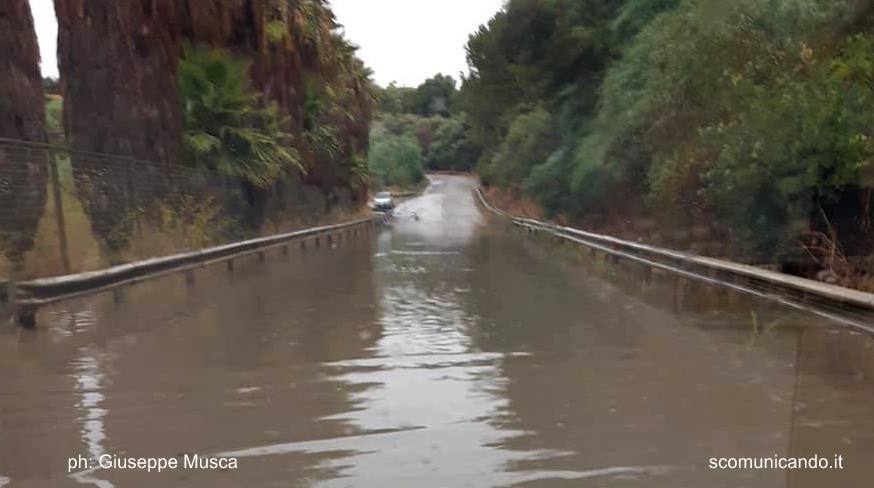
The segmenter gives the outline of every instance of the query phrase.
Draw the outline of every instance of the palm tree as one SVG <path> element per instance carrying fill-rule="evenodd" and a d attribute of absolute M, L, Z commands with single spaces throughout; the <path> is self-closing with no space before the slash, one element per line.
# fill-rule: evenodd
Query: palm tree
<path fill-rule="evenodd" d="M 248 73 L 248 63 L 223 51 L 186 46 L 179 68 L 180 87 L 183 101 L 184 143 L 188 159 L 191 163 L 217 170 L 224 174 L 241 178 L 260 188 L 266 188 L 290 170 L 306 172 L 298 153 L 293 147 L 293 137 L 284 129 L 290 125 L 274 103 L 262 107 L 261 95 L 251 88 Z"/>

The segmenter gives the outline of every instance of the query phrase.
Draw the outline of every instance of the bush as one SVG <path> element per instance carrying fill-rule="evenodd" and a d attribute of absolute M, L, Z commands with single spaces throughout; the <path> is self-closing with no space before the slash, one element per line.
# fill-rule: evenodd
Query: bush
<path fill-rule="evenodd" d="M 448 118 L 440 127 L 435 134 L 429 150 L 426 165 L 429 170 L 469 171 L 473 169 L 481 154 L 481 149 L 469 136 L 469 126 L 464 118 Z"/>
<path fill-rule="evenodd" d="M 184 143 L 189 163 L 210 168 L 231 176 L 241 178 L 257 187 L 266 188 L 290 170 L 305 171 L 298 154 L 292 146 L 292 136 L 285 130 L 289 123 L 281 115 L 275 103 L 262 108 L 260 94 L 251 88 L 248 76 L 248 63 L 221 50 L 186 47 L 179 68 L 179 81 L 183 101 Z"/>
<path fill-rule="evenodd" d="M 424 180 L 423 159 L 421 149 L 415 137 L 409 134 L 397 135 L 382 128 L 378 128 L 371 133 L 371 141 L 368 162 L 374 185 L 378 187 L 392 186 L 410 188 L 417 186 Z"/>
<path fill-rule="evenodd" d="M 515 117 L 511 123 L 507 134 L 496 151 L 480 170 L 492 183 L 502 186 L 518 185 L 527 179 L 533 167 L 544 162 L 557 147 L 558 143 L 553 118 L 543 107 L 538 106 L 528 111 L 524 111 Z"/>

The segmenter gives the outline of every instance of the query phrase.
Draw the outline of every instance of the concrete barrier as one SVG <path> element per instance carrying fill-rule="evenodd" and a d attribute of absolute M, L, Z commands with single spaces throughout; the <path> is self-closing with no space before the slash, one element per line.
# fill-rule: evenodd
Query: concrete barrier
<path fill-rule="evenodd" d="M 476 189 L 477 199 L 489 212 L 511 221 L 513 225 L 521 228 L 528 232 L 542 232 L 606 254 L 612 258 L 631 260 L 689 278 L 738 291 L 781 303 L 789 307 L 809 312 L 870 334 L 874 335 L 874 294 L 859 291 L 723 260 L 703 257 L 678 251 L 656 247 L 541 221 L 516 217 L 495 207 L 488 202 L 481 190 Z"/>

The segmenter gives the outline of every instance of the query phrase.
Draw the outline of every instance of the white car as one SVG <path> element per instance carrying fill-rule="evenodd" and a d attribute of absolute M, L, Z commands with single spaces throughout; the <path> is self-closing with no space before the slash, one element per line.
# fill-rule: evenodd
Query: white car
<path fill-rule="evenodd" d="M 391 193 L 387 192 L 379 192 L 374 196 L 373 201 L 373 208 L 376 210 L 391 210 L 394 206 L 394 202 Z"/>

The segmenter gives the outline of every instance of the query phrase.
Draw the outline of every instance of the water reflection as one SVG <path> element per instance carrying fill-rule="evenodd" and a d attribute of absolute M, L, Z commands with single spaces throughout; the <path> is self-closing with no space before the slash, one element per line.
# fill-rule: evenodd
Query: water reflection
<path fill-rule="evenodd" d="M 853 486 L 863 479 L 870 479 L 872 472 L 870 464 L 874 442 L 874 418 L 871 413 L 874 402 L 874 339 L 849 331 L 821 327 L 804 329 L 798 338 L 798 365 L 794 392 L 791 455 L 797 457 L 843 455 L 846 469 L 822 471 L 812 470 L 790 472 L 789 479 L 793 488 L 812 488 L 832 484 L 836 486 Z"/>
<path fill-rule="evenodd" d="M 859 486 L 874 473 L 868 460 L 874 453 L 873 339 L 747 299 L 685 286 L 679 300 L 672 284 L 645 280 L 628 269 L 588 267 L 539 242 L 511 234 L 478 214 L 465 179 L 444 178 L 423 197 L 402 205 L 393 227 L 372 239 L 344 240 L 342 246 L 272 253 L 264 263 L 253 260 L 237 263 L 233 272 L 218 266 L 199 271 L 192 286 L 179 275 L 125 289 L 122 301 L 108 294 L 54 309 L 51 328 L 23 335 L 13 329 L 0 330 L 0 422 L 0 474 L 28 486 L 66 486 L 66 458 L 77 453 L 140 456 L 173 456 L 196 453 L 240 456 L 240 470 L 154 473 L 99 471 L 84 474 L 117 486 L 459 486 L 784 487 Z M 848 468 L 842 471 L 710 471 L 710 456 L 805 456 L 843 454 Z M 41 452 L 39 463 L 17 447 L 23 444 Z"/>
<path fill-rule="evenodd" d="M 105 376 L 101 371 L 101 359 L 92 347 L 86 347 L 81 350 L 78 358 L 72 361 L 72 367 L 75 372 L 76 387 L 81 399 L 76 406 L 80 410 L 82 426 L 80 431 L 82 440 L 86 447 L 86 459 L 96 460 L 106 453 L 103 444 L 106 439 L 104 419 L 108 411 L 100 406 L 106 397 L 102 393 Z M 94 471 L 90 469 L 71 474 L 71 478 L 80 483 L 91 484 L 100 488 L 113 488 L 114 484 L 94 476 Z"/>

